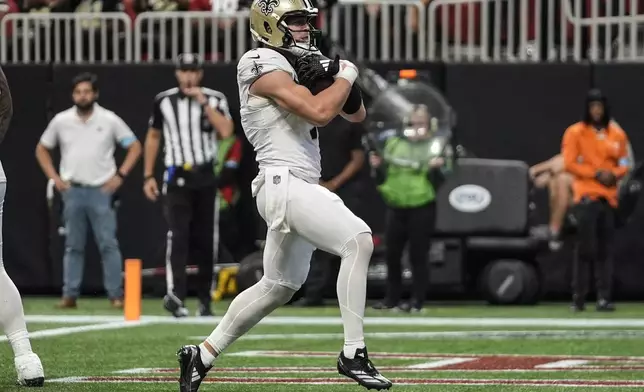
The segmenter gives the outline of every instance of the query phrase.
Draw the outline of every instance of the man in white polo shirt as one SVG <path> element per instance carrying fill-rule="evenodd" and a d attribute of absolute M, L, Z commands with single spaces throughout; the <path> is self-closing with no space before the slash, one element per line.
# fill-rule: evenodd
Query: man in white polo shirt
<path fill-rule="evenodd" d="M 79 294 L 83 273 L 85 247 L 87 235 L 87 221 L 91 224 L 103 263 L 104 284 L 112 306 L 122 308 L 122 258 L 116 236 L 116 215 L 112 205 L 112 198 L 141 155 L 141 145 L 131 130 L 119 116 L 95 103 L 98 97 L 97 79 L 94 74 L 83 73 L 73 80 L 73 107 L 57 114 L 51 121 L 42 136 L 36 150 L 36 158 L 47 177 L 53 180 L 58 191 L 62 194 L 66 232 L 63 297 L 59 308 L 74 308 Z M 117 170 L 113 154 L 117 143 L 128 151 L 121 167 Z M 49 150 L 60 146 L 61 155 L 60 174 L 56 172 Z"/>

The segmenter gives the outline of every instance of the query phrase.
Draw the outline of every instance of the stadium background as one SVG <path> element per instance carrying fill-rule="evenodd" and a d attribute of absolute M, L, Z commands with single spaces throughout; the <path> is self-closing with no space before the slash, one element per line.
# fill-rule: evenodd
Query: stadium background
<path fill-rule="evenodd" d="M 550 1 L 499 1 L 499 11 L 486 9 L 485 1 L 470 0 L 452 1 L 458 6 L 446 5 L 449 1 L 434 0 L 429 7 L 420 4 L 420 33 L 396 33 L 404 23 L 405 6 L 392 6 L 386 2 L 371 2 L 392 8 L 388 24 L 379 19 L 380 27 L 362 43 L 348 33 L 346 16 L 333 16 L 333 9 L 322 22 L 331 36 L 358 53 L 358 57 L 382 75 L 404 68 L 427 69 L 433 84 L 441 89 L 458 114 L 457 139 L 478 157 L 521 160 L 531 165 L 557 154 L 564 129 L 581 117 L 586 90 L 599 86 L 611 100 L 614 116 L 629 134 L 637 159 L 644 150 L 644 135 L 641 128 L 641 93 L 644 89 L 644 68 L 638 56 L 639 33 L 623 28 L 637 25 L 637 2 L 617 1 L 607 9 L 597 6 L 601 2 L 570 1 L 574 19 L 558 8 L 543 21 L 537 11 Z M 2 64 L 11 86 L 16 108 L 11 131 L 0 149 L 9 184 L 5 213 L 4 248 L 7 270 L 24 294 L 57 294 L 62 286 L 62 259 L 54 257 L 61 245 L 46 200 L 46 182 L 32 153 L 46 124 L 55 113 L 70 106 L 70 79 L 83 70 L 97 73 L 101 88 L 100 103 L 119 114 L 143 141 L 154 94 L 175 84 L 171 56 L 188 47 L 199 47 L 198 38 L 193 42 L 171 43 L 188 21 L 222 19 L 211 12 L 138 15 L 166 26 L 168 30 L 151 30 L 170 38 L 167 42 L 156 36 L 153 46 L 166 43 L 170 49 L 154 54 L 147 44 L 153 35 L 141 36 L 142 24 L 111 14 L 10 14 L 2 20 L 0 42 Z M 146 202 L 141 191 L 142 171 L 140 165 L 123 186 L 119 211 L 119 237 L 124 258 L 143 258 L 145 268 L 163 264 L 165 228 L 159 206 Z M 238 23 L 206 46 L 214 45 L 222 56 L 218 59 L 205 49 L 212 64 L 206 66 L 204 85 L 222 91 L 228 96 L 238 133 L 243 138 L 237 111 L 238 103 L 234 58 L 245 46 L 244 10 L 234 14 Z M 644 213 L 640 207 L 634 220 L 620 232 L 616 258 L 617 299 L 644 297 L 640 278 L 644 272 L 641 234 L 644 230 Z M 246 144 L 241 184 L 243 190 L 241 219 L 245 242 L 250 250 L 263 235 L 247 185 L 256 171 L 250 146 Z M 566 296 L 569 290 L 570 251 L 545 256 L 539 261 L 551 296 Z M 56 57 L 54 49 L 66 41 L 58 36 L 39 41 L 32 32 L 46 21 L 60 24 L 75 32 L 75 46 L 69 57 Z M 84 293 L 102 293 L 99 262 L 95 250 L 88 253 Z M 375 232 L 382 232 L 384 207 L 374 191 L 366 197 L 373 215 L 367 217 Z M 547 196 L 544 192 L 537 197 L 537 221 L 547 221 Z M 553 40 L 558 15 L 567 22 L 566 40 Z M 344 10 L 365 7 L 361 2 L 342 2 L 334 6 Z M 99 27 L 84 22 L 99 20 L 113 27 L 105 32 Z M 387 48 L 395 50 L 388 56 L 384 50 L 367 52 L 365 48 Z M 484 27 L 499 28 L 502 34 L 490 35 Z M 366 18 L 357 17 L 358 26 L 369 25 Z M 530 54 L 543 45 L 542 55 Z M 608 50 L 616 37 L 617 49 Z M 51 57 L 42 55 L 49 45 Z M 497 15 L 486 23 L 485 15 Z M 404 48 L 396 57 L 395 48 Z M 539 32 L 537 26 L 550 26 Z"/>

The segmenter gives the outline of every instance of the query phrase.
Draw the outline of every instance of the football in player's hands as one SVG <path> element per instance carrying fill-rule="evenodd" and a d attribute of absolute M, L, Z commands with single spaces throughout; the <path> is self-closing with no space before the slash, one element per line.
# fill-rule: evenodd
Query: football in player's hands
<path fill-rule="evenodd" d="M 333 79 L 333 75 L 339 71 L 339 58 L 335 61 L 328 64 L 326 68 L 321 57 L 317 55 L 308 55 L 300 57 L 295 61 L 294 68 L 298 78 L 298 82 L 312 91 L 319 81 L 324 80 L 329 80 L 332 85 Z"/>
<path fill-rule="evenodd" d="M 353 70 L 353 74 L 357 76 L 358 71 L 356 66 L 352 63 L 346 60 L 341 60 L 337 54 L 333 61 L 323 56 L 309 55 L 296 61 L 295 67 L 299 83 L 309 89 L 313 95 L 317 95 L 332 85 L 338 73 L 342 72 L 342 70 L 347 70 L 350 74 Z M 343 107 L 343 113 L 352 114 L 358 111 L 362 103 L 362 97 L 361 92 L 358 86 L 353 85 L 350 94 Z M 321 65 L 326 68 L 326 76 L 321 76 L 318 68 L 315 64 L 311 64 L 317 56 Z"/>
<path fill-rule="evenodd" d="M 317 79 L 319 80 L 313 82 L 311 86 L 308 87 L 312 94 L 316 95 L 323 91 L 329 87 L 334 83 L 334 78 L 329 78 L 331 79 Z"/>

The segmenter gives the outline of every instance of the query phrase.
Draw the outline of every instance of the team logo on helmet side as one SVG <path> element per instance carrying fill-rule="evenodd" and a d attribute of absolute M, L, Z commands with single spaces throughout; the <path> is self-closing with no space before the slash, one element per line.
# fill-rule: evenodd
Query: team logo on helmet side
<path fill-rule="evenodd" d="M 280 3 L 279 0 L 258 0 L 257 5 L 261 12 L 266 16 L 267 16 L 272 13 L 275 7 L 279 6 Z"/>

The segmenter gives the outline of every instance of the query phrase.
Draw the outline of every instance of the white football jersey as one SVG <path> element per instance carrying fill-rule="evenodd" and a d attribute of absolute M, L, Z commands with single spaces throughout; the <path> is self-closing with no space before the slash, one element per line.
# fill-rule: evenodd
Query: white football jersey
<path fill-rule="evenodd" d="M 254 148 L 260 171 L 258 180 L 263 179 L 263 169 L 267 167 L 286 166 L 294 176 L 311 183 L 318 183 L 321 172 L 321 160 L 318 136 L 318 129 L 302 118 L 285 110 L 272 100 L 250 94 L 249 90 L 254 81 L 262 75 L 275 71 L 284 71 L 297 81 L 296 71 L 283 55 L 276 51 L 268 48 L 258 48 L 246 52 L 239 61 L 237 68 L 237 80 L 239 88 L 241 123 L 246 136 Z"/>

